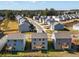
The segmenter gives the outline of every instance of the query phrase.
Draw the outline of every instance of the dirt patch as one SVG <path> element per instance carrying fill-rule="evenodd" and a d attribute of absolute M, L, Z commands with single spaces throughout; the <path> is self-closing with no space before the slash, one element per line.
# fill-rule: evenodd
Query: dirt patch
<path fill-rule="evenodd" d="M 8 26 L 8 30 L 7 30 L 3 33 L 8 34 L 18 32 L 19 32 L 18 28 L 19 30 L 18 26 L 18 23 L 15 21 L 9 21 L 7 28 Z"/>
<path fill-rule="evenodd" d="M 79 21 L 76 21 L 72 22 L 64 24 L 66 27 L 71 27 L 75 24 L 79 23 Z"/>

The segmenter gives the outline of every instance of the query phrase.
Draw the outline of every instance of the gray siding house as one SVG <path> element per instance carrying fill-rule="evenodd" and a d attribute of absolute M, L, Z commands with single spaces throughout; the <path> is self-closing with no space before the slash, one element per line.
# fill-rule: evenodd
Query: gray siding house
<path fill-rule="evenodd" d="M 42 19 L 42 23 L 45 24 L 46 24 L 46 20 L 47 16 L 43 16 Z"/>
<path fill-rule="evenodd" d="M 32 41 L 31 46 L 33 51 L 34 50 L 47 50 L 48 48 L 48 41 L 47 34 L 43 33 L 33 33 L 31 37 Z"/>
<path fill-rule="evenodd" d="M 50 29 L 53 30 L 60 30 L 64 29 L 64 25 L 58 22 L 52 22 L 51 26 L 50 24 Z"/>
<path fill-rule="evenodd" d="M 18 15 L 17 17 L 16 15 L 16 21 L 17 19 L 19 26 L 18 24 L 19 28 L 19 31 L 22 32 L 26 32 L 30 31 L 30 25 L 28 21 L 24 18 L 22 16 Z"/>
<path fill-rule="evenodd" d="M 19 22 L 22 17 L 23 16 L 17 15 L 15 16 L 17 21 Z"/>
<path fill-rule="evenodd" d="M 26 32 L 30 31 L 30 24 L 26 21 L 22 21 L 24 22 L 20 22 L 19 25 L 19 31 L 22 32 Z"/>
<path fill-rule="evenodd" d="M 44 24 L 45 24 L 45 19 L 46 21 L 47 16 L 40 16 L 39 21 L 40 22 Z"/>
<path fill-rule="evenodd" d="M 54 32 L 52 35 L 52 37 L 54 45 L 54 49 L 58 50 L 71 49 L 71 39 L 72 41 L 71 33 L 68 31 L 57 31 L 59 32 Z"/>
<path fill-rule="evenodd" d="M 26 38 L 25 34 L 18 33 L 15 33 L 7 35 L 7 41 L 5 50 L 10 51 L 24 51 L 26 42 L 25 40 Z"/>

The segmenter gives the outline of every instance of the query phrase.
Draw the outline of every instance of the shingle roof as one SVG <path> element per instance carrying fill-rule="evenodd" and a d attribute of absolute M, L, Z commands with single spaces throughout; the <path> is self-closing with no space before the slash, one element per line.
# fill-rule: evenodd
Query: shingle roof
<path fill-rule="evenodd" d="M 58 22 L 53 22 L 53 26 L 58 25 L 64 25 Z"/>
<path fill-rule="evenodd" d="M 33 33 L 31 36 L 31 38 L 47 38 L 47 34 L 45 33 Z"/>
<path fill-rule="evenodd" d="M 25 17 L 24 19 L 23 17 L 19 15 L 15 17 L 17 18 L 16 19 L 19 23 L 19 25 L 23 24 L 25 22 L 29 23 L 28 22 Z"/>
<path fill-rule="evenodd" d="M 10 40 L 14 39 L 12 40 L 17 39 L 19 40 L 20 39 L 25 39 L 26 38 L 25 34 L 17 33 L 11 33 L 13 34 L 9 34 L 7 35 L 7 39 L 12 39 Z"/>
<path fill-rule="evenodd" d="M 19 14 L 17 17 L 16 15 L 16 20 L 18 20 L 18 21 L 22 18 Z"/>
<path fill-rule="evenodd" d="M 55 38 L 71 38 L 71 33 L 68 31 L 56 31 L 58 32 L 54 32 Z"/>
<path fill-rule="evenodd" d="M 19 25 L 23 24 L 24 21 L 25 23 L 25 19 L 23 18 L 21 18 L 19 22 Z"/>

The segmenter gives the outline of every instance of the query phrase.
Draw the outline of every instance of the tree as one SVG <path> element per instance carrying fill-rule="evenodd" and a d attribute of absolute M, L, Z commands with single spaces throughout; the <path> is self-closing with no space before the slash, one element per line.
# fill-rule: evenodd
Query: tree
<path fill-rule="evenodd" d="M 49 16 L 53 15 L 57 15 L 57 11 L 52 8 L 51 8 L 48 13 Z"/>
<path fill-rule="evenodd" d="M 5 18 L 11 20 L 15 20 L 15 15 L 14 15 L 12 10 L 7 10 L 5 13 Z"/>
<path fill-rule="evenodd" d="M 43 15 L 47 16 L 49 11 L 47 8 L 44 10 L 43 11 Z"/>

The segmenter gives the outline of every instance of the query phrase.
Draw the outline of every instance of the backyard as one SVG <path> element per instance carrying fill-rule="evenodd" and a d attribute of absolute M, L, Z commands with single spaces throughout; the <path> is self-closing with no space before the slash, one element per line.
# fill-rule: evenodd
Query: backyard
<path fill-rule="evenodd" d="M 0 53 L 0 56 L 3 57 L 14 57 L 12 56 L 17 57 L 17 56 L 22 57 L 79 57 L 79 52 L 67 51 L 68 50 L 62 51 L 57 51 L 53 49 L 53 46 L 51 41 L 49 41 L 48 48 L 50 48 L 46 51 L 40 51 L 42 50 L 38 51 L 32 51 L 31 48 L 31 42 L 29 38 L 28 41 L 26 43 L 25 51 L 21 52 L 6 52 Z"/>

